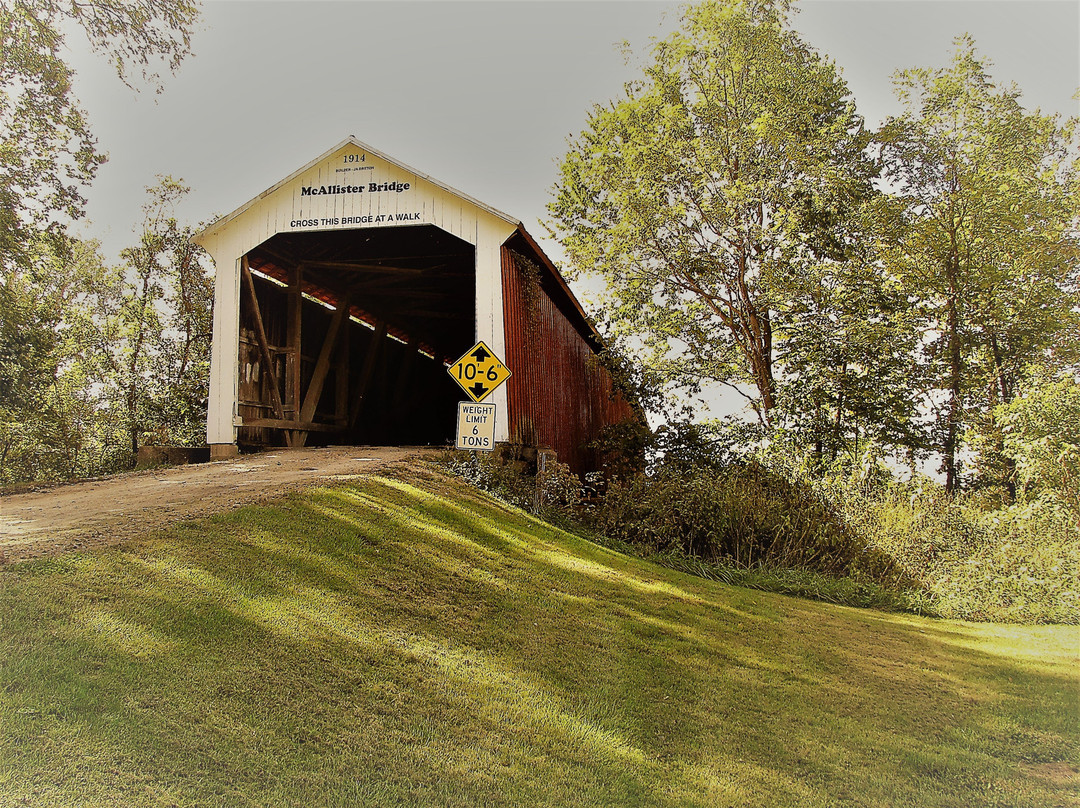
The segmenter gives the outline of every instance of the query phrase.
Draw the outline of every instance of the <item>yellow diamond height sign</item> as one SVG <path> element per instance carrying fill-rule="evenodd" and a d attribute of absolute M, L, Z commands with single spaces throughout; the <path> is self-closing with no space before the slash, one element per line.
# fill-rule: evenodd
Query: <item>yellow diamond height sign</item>
<path fill-rule="evenodd" d="M 481 341 L 447 369 L 449 373 L 474 402 L 481 402 L 511 376 L 511 372 L 495 354 Z"/>

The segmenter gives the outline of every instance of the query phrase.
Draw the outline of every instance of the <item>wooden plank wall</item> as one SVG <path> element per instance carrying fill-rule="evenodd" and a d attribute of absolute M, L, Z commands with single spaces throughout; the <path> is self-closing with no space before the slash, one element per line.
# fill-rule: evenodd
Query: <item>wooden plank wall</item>
<path fill-rule="evenodd" d="M 568 301 L 561 308 L 555 299 L 561 292 L 553 285 L 542 282 L 545 269 L 525 255 L 505 246 L 502 251 L 503 291 L 506 343 L 506 363 L 513 375 L 508 381 L 509 429 L 511 442 L 555 450 L 559 461 L 566 463 L 577 473 L 597 470 L 600 464 L 599 454 L 588 447 L 604 426 L 638 418 L 632 407 L 613 390 L 610 374 L 596 360 L 594 348 L 571 322 L 564 310 Z"/>

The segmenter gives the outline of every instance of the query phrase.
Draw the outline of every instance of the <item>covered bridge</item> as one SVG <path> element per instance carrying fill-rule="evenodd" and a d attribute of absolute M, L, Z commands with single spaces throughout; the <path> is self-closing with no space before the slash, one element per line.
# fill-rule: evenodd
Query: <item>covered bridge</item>
<path fill-rule="evenodd" d="M 230 214 L 209 225 L 194 238 L 216 262 L 216 282 L 207 436 L 214 457 L 230 456 L 241 447 L 298 446 L 314 443 L 385 445 L 444 445 L 453 441 L 457 402 L 466 398 L 445 368 L 482 339 L 513 374 L 488 400 L 497 406 L 495 441 L 552 449 L 577 472 L 596 468 L 599 458 L 586 446 L 604 426 L 640 415 L 612 389 L 610 374 L 595 360 L 600 338 L 561 275 L 519 221 L 441 183 L 350 137 Z"/>

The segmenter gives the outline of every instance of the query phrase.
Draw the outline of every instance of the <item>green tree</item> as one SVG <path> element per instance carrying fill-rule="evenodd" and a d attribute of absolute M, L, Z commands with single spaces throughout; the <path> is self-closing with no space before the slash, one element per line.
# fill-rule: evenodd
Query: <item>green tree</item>
<path fill-rule="evenodd" d="M 21 476 L 21 470 L 32 465 L 26 449 L 35 443 L 41 424 L 41 410 L 39 406 L 57 369 L 56 342 L 53 318 L 38 296 L 36 287 L 24 276 L 6 278 L 0 285 L 0 482 L 11 481 Z"/>
<path fill-rule="evenodd" d="M 777 403 L 777 317 L 791 281 L 815 270 L 824 261 L 843 261 L 852 244 L 846 227 L 871 191 L 876 168 L 863 152 L 869 140 L 837 67 L 804 43 L 788 25 L 788 3 L 763 0 L 707 2 L 684 10 L 681 29 L 655 46 L 643 79 L 627 84 L 622 100 L 591 109 L 587 129 L 570 144 L 549 209 L 555 231 L 577 273 L 597 272 L 608 284 L 611 321 L 617 335 L 639 335 L 646 341 L 649 365 L 690 386 L 716 381 L 746 392 L 762 423 L 770 422 Z"/>
<path fill-rule="evenodd" d="M 948 490 L 955 490 L 962 480 L 959 453 L 965 425 L 994 433 L 993 407 L 1013 400 L 1024 366 L 1053 357 L 1068 363 L 1062 336 L 1080 328 L 1077 312 L 1078 257 L 1075 145 L 1075 120 L 1063 125 L 1057 117 L 1024 110 L 1017 87 L 1000 88 L 991 81 L 970 37 L 960 37 L 949 69 L 912 69 L 896 75 L 905 114 L 888 120 L 880 134 L 883 159 L 905 209 L 906 227 L 895 244 L 885 246 L 886 259 L 921 303 L 926 320 L 926 344 L 932 375 L 928 399 L 937 412 L 936 439 Z"/>
<path fill-rule="evenodd" d="M 149 191 L 139 243 L 124 251 L 121 266 L 107 266 L 96 242 L 65 240 L 66 252 L 39 250 L 29 272 L 18 273 L 0 291 L 12 298 L 0 310 L 0 482 L 59 479 L 104 473 L 131 466 L 140 441 L 179 445 L 200 444 L 205 423 L 213 292 L 206 254 L 189 240 L 194 230 L 177 222 L 172 205 L 188 188 L 167 177 Z"/>
<path fill-rule="evenodd" d="M 925 450 L 925 437 L 917 418 L 917 380 L 921 371 L 916 359 L 918 336 L 917 322 L 905 287 L 868 254 L 845 262 L 822 263 L 788 282 L 786 300 L 777 306 L 782 314 L 778 355 L 784 371 L 779 388 L 779 408 L 783 411 L 788 431 L 804 449 L 809 451 L 821 469 L 848 451 L 858 456 L 862 446 L 874 443 L 888 451 L 904 450 L 918 456 Z"/>
<path fill-rule="evenodd" d="M 25 252 L 28 270 L 12 274 L 0 287 L 0 356 L 0 482 L 59 479 L 111 469 L 104 453 L 92 451 L 100 442 L 100 421 L 106 416 L 99 404 L 104 380 L 92 372 L 95 325 L 92 317 L 101 300 L 112 292 L 106 287 L 110 276 L 95 242 L 44 239 Z"/>
<path fill-rule="evenodd" d="M 157 185 L 147 189 L 143 229 L 137 244 L 122 251 L 124 266 L 112 270 L 103 286 L 111 290 L 99 298 L 91 327 L 81 338 L 96 346 L 92 361 L 98 365 L 94 373 L 104 380 L 114 421 L 123 427 L 132 460 L 141 441 L 148 439 L 161 443 L 188 443 L 200 441 L 205 420 L 212 319 L 212 288 L 205 252 L 190 240 L 195 230 L 179 224 L 174 214 L 174 204 L 190 189 L 171 177 L 161 177 Z"/>
<path fill-rule="evenodd" d="M 1004 451 L 1016 464 L 1018 480 L 1018 500 L 1026 502 L 1041 499 L 1059 502 L 1072 511 L 1074 520 L 1080 517 L 1080 381 L 1075 372 L 1065 372 L 1057 378 L 1039 373 L 1020 387 L 1020 393 L 1009 403 L 998 406 L 997 416 L 1002 428 Z"/>
<path fill-rule="evenodd" d="M 84 31 L 92 47 L 113 64 L 120 79 L 131 86 L 132 70 L 138 70 L 144 80 L 161 89 L 160 77 L 151 67 L 161 61 L 172 71 L 190 51 L 191 32 L 198 17 L 197 3 L 183 0 L 0 0 L 0 262 L 9 269 L 13 261 L 25 268 L 32 259 L 31 243 L 41 232 L 60 234 L 64 223 L 82 216 L 85 200 L 81 193 L 105 158 L 98 150 L 86 117 L 72 91 L 73 71 L 64 59 L 65 33 L 73 22 Z"/>
<path fill-rule="evenodd" d="M 0 478 L 65 475 L 56 453 L 66 454 L 68 471 L 83 464 L 85 452 L 66 450 L 86 436 L 74 426 L 99 424 L 88 412 L 96 397 L 92 390 L 76 390 L 77 365 L 67 348 L 90 300 L 100 300 L 101 288 L 76 290 L 79 284 L 103 281 L 100 273 L 84 275 L 81 270 L 87 247 L 67 237 L 66 225 L 84 215 L 84 191 L 105 158 L 98 149 L 86 116 L 72 90 L 73 71 L 64 59 L 65 37 L 81 29 L 94 49 L 113 65 L 120 79 L 134 88 L 136 75 L 160 91 L 162 82 L 154 66 L 174 70 L 190 51 L 190 36 L 199 14 L 194 0 L 0 0 L 0 394 Z"/>
<path fill-rule="evenodd" d="M 139 246 L 124 253 L 129 265 L 140 278 L 157 275 L 164 309 L 157 312 L 160 334 L 155 336 L 156 362 L 150 377 L 156 377 L 157 396 L 150 408 L 150 426 L 157 441 L 182 445 L 200 444 L 204 441 L 212 334 L 213 288 L 209 256 L 191 240 L 197 229 L 177 222 L 174 212 L 174 204 L 191 189 L 168 176 L 161 177 L 158 185 L 147 189 L 151 200 L 144 208 L 147 216 Z"/>

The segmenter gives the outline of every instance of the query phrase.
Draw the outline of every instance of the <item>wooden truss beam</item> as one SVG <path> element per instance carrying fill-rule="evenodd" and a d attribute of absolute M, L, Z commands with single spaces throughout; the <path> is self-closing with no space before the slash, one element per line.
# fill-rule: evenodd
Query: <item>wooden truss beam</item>
<path fill-rule="evenodd" d="M 352 404 L 348 421 L 348 427 L 350 431 L 354 429 L 359 418 L 370 381 L 373 374 L 380 351 L 387 334 L 387 322 L 380 318 L 376 323 L 376 328 L 372 335 L 365 358 L 364 365 L 352 396 Z"/>
<path fill-rule="evenodd" d="M 293 415 L 293 420 L 299 420 L 298 416 L 301 405 L 302 345 L 302 313 L 303 307 L 302 284 L 302 269 L 297 266 L 290 271 L 290 284 L 287 290 L 287 341 L 289 348 L 286 365 L 286 405 Z M 285 434 L 287 446 L 303 447 L 307 435 L 297 431 L 288 430 Z"/>
<path fill-rule="evenodd" d="M 346 261 L 304 261 L 302 265 L 305 269 L 355 270 L 371 273 L 398 275 L 408 275 L 415 276 L 424 274 L 429 270 L 420 268 L 410 268 Z"/>
<path fill-rule="evenodd" d="M 297 431 L 305 433 L 314 431 L 329 432 L 336 432 L 341 428 L 336 425 L 297 421 L 286 419 L 254 418 L 256 419 L 244 419 L 243 425 L 247 427 L 263 427 L 281 429 L 287 433 Z"/>
<path fill-rule="evenodd" d="M 345 315 L 349 308 L 349 302 L 347 297 L 335 311 L 321 349 L 313 375 L 308 385 L 298 419 L 303 422 L 309 422 L 313 420 L 318 403 L 321 397 L 326 378 L 330 369 L 330 361 L 342 327 L 347 321 Z"/>
<path fill-rule="evenodd" d="M 264 372 L 269 382 L 273 410 L 278 419 L 284 418 L 284 410 L 278 387 L 278 383 L 274 369 L 273 361 L 264 326 L 252 276 L 248 264 L 247 255 L 241 258 L 241 273 L 247 290 L 256 328 L 256 335 L 265 368 Z"/>

